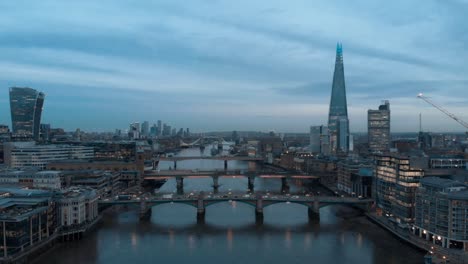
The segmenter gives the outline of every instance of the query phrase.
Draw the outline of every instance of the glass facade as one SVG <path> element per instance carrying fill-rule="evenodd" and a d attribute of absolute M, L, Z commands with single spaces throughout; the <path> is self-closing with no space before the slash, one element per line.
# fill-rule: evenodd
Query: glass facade
<path fill-rule="evenodd" d="M 333 79 L 331 99 L 330 104 L 328 125 L 330 133 L 330 148 L 333 153 L 340 152 L 347 152 L 349 145 L 348 141 L 349 133 L 349 123 L 347 109 L 347 104 L 346 95 L 344 73 L 343 58 L 342 45 L 337 43 L 336 59 Z"/>
<path fill-rule="evenodd" d="M 414 221 L 415 193 L 420 181 L 424 175 L 424 171 L 419 169 L 411 168 L 409 157 L 399 157 L 379 155 L 376 158 L 375 174 L 376 178 L 375 185 L 375 193 L 377 205 L 386 212 L 393 215 L 398 222 L 409 223 Z"/>
<path fill-rule="evenodd" d="M 378 110 L 368 110 L 368 136 L 369 148 L 371 152 L 384 152 L 389 150 L 390 144 L 390 106 L 388 101 L 386 101 L 380 106 Z"/>
<path fill-rule="evenodd" d="M 19 136 L 17 137 L 32 138 L 38 141 L 39 136 L 42 111 L 45 95 L 41 92 L 39 92 L 31 88 L 12 87 L 9 91 L 12 123 L 12 128 L 14 135 Z"/>

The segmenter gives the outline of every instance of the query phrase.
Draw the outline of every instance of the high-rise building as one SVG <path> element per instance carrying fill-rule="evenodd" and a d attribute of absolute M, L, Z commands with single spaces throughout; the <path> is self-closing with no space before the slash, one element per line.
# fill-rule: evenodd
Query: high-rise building
<path fill-rule="evenodd" d="M 342 45 L 338 42 L 337 46 L 335 68 L 333 78 L 332 90 L 330 104 L 328 124 L 330 143 L 330 148 L 332 153 L 343 152 L 348 152 L 349 148 L 349 122 L 347 110 L 347 105 L 344 74 L 343 57 Z"/>
<path fill-rule="evenodd" d="M 163 132 L 163 128 L 162 121 L 160 120 L 157 121 L 158 132 L 158 136 L 161 136 Z"/>
<path fill-rule="evenodd" d="M 325 126 L 321 125 L 319 126 L 311 126 L 310 129 L 310 151 L 313 153 L 329 154 L 329 145 L 328 128 Z"/>
<path fill-rule="evenodd" d="M 19 137 L 39 139 L 41 117 L 45 95 L 43 93 L 27 87 L 11 87 L 9 91 L 12 123 L 12 129 L 15 136 Z"/>
<path fill-rule="evenodd" d="M 382 105 L 380 105 L 378 110 L 368 110 L 368 134 L 369 150 L 372 152 L 384 152 L 389 150 L 390 144 L 390 106 L 389 101 L 384 101 Z"/>
<path fill-rule="evenodd" d="M 144 121 L 142 124 L 141 129 L 141 135 L 146 137 L 147 136 L 149 135 L 149 123 L 148 121 Z"/>

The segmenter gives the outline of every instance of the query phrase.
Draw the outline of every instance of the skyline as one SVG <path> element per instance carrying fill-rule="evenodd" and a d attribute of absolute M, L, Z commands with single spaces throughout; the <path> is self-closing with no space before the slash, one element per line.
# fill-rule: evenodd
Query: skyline
<path fill-rule="evenodd" d="M 66 4 L 55 1 L 44 1 L 40 4 L 22 1 L 0 3 L 0 7 L 5 13 L 0 19 L 5 26 L 0 30 L 0 85 L 4 91 L 0 99 L 0 123 L 11 125 L 7 88 L 28 86 L 46 93 L 42 122 L 72 130 L 79 128 L 86 131 L 112 131 L 116 128 L 126 128 L 130 122 L 164 120 L 176 127 L 190 127 L 192 131 L 231 130 L 253 130 L 287 132 L 308 132 L 310 125 L 326 125 L 331 91 L 336 42 L 343 42 L 350 125 L 351 132 L 367 131 L 367 110 L 375 108 L 383 100 L 390 100 L 392 107 L 392 132 L 413 132 L 419 129 L 419 113 L 423 113 L 423 131 L 444 132 L 463 132 L 464 128 L 415 96 L 420 92 L 432 97 L 434 101 L 464 120 L 468 119 L 466 92 L 468 81 L 464 75 L 468 69 L 463 59 L 468 55 L 463 46 L 468 39 L 462 33 L 468 31 L 463 16 L 468 10 L 467 1 L 429 1 L 421 6 L 417 1 L 388 3 L 384 9 L 378 4 L 359 1 L 351 5 L 345 2 L 296 2 L 268 1 L 272 8 L 264 8 L 261 3 L 232 3 L 228 1 L 199 1 L 187 4 L 181 1 L 162 1 L 133 4 L 129 1 L 94 3 L 90 1 Z"/>

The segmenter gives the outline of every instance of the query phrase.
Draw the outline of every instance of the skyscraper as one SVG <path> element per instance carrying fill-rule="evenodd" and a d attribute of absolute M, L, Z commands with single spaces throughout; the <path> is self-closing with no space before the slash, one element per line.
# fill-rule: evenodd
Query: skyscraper
<path fill-rule="evenodd" d="M 141 135 L 146 137 L 147 136 L 149 135 L 149 123 L 148 121 L 144 121 L 141 126 Z"/>
<path fill-rule="evenodd" d="M 10 103 L 13 133 L 18 137 L 30 138 L 31 137 L 38 141 L 39 138 L 41 118 L 45 95 L 43 93 L 27 87 L 11 87 L 9 91 L 10 99 Z"/>
<path fill-rule="evenodd" d="M 319 126 L 311 126 L 310 129 L 310 150 L 312 153 L 329 154 L 329 145 L 328 128 L 325 126 L 321 125 Z"/>
<path fill-rule="evenodd" d="M 382 105 L 380 105 L 378 110 L 368 110 L 368 134 L 369 150 L 372 152 L 384 152 L 389 150 L 390 144 L 390 106 L 389 101 L 384 101 Z"/>
<path fill-rule="evenodd" d="M 332 153 L 343 152 L 348 152 L 349 144 L 349 122 L 347 110 L 347 105 L 345 84 L 343 60 L 342 44 L 338 43 L 336 53 L 336 59 L 334 72 L 330 104 L 328 124 L 330 143 L 330 149 Z"/>

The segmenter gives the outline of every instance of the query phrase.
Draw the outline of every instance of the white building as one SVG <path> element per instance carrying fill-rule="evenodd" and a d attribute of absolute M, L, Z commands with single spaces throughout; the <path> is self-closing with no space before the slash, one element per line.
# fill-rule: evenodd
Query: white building
<path fill-rule="evenodd" d="M 60 160 L 77 159 L 94 159 L 94 151 L 93 147 L 65 145 L 36 145 L 35 142 L 9 142 L 4 144 L 4 161 L 6 166 L 17 169 L 34 168 L 45 169 L 46 164 Z"/>
<path fill-rule="evenodd" d="M 90 188 L 80 187 L 72 187 L 62 192 L 61 196 L 58 201 L 60 213 L 60 222 L 63 227 L 69 227 L 78 226 L 82 224 L 86 224 L 94 220 L 98 217 L 98 197 L 95 190 Z"/>
<path fill-rule="evenodd" d="M 0 173 L 0 184 L 4 184 L 19 185 L 28 187 L 33 188 L 54 190 L 62 188 L 63 173 L 59 171 L 5 171 Z"/>

